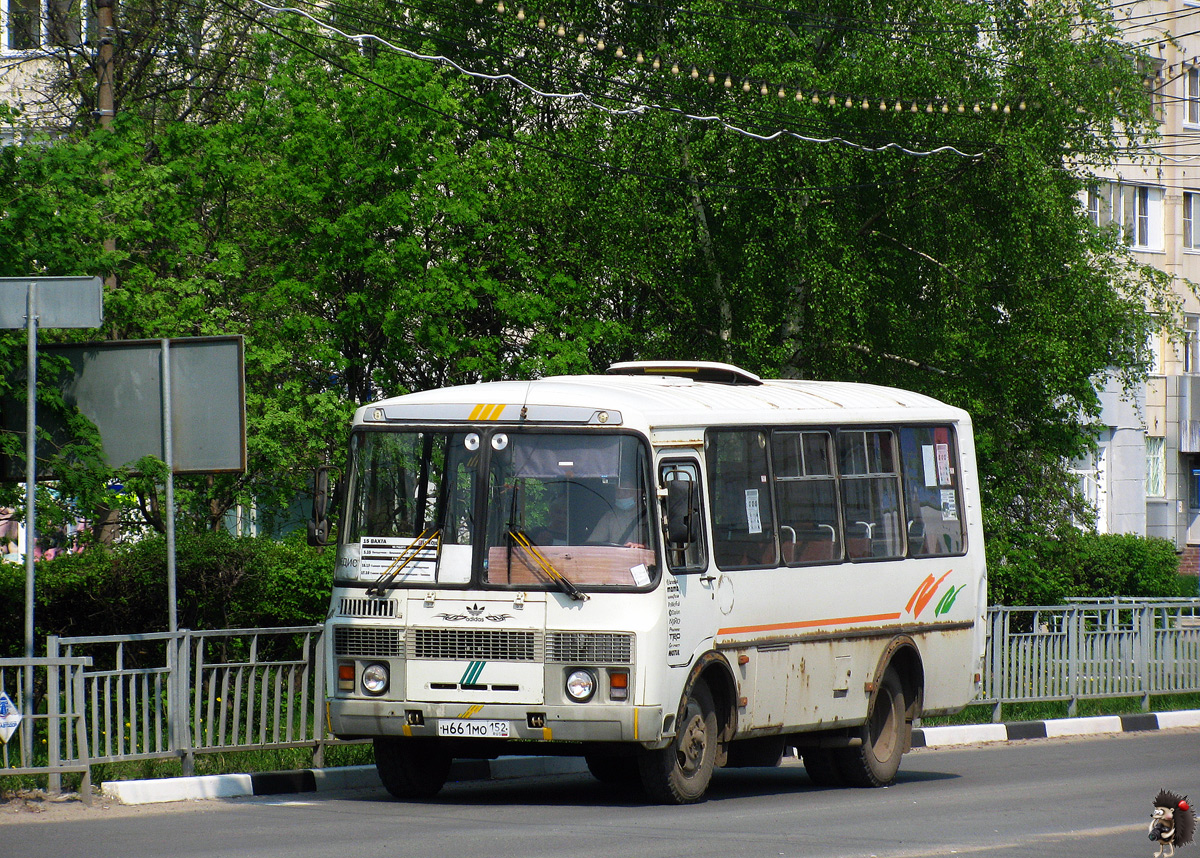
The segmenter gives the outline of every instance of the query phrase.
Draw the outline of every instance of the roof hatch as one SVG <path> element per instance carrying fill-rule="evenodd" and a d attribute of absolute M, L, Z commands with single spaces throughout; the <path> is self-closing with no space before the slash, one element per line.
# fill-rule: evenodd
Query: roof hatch
<path fill-rule="evenodd" d="M 759 385 L 763 383 L 760 377 L 741 368 L 725 363 L 702 361 L 632 361 L 611 364 L 606 371 L 609 375 L 636 375 L 677 376 L 689 378 L 701 382 L 716 383 L 732 385 Z"/>

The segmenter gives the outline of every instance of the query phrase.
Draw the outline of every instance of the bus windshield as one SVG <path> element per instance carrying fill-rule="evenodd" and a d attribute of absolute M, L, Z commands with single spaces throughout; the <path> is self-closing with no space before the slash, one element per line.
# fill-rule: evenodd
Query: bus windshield
<path fill-rule="evenodd" d="M 575 598 L 586 598 L 577 588 L 649 588 L 655 575 L 655 544 L 647 452 L 633 435 L 586 433 L 493 431 L 489 432 L 381 431 L 356 433 L 351 446 L 351 477 L 344 542 L 360 544 L 360 577 L 396 585 L 465 584 L 506 589 L 558 589 Z"/>

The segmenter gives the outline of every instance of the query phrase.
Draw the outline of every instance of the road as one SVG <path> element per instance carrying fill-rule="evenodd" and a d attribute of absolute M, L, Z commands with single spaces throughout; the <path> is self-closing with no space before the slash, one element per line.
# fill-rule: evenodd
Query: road
<path fill-rule="evenodd" d="M 433 802 L 397 803 L 380 790 L 117 808 L 52 805 L 45 813 L 0 812 L 0 858 L 221 858 L 377 858 L 668 858 L 836 858 L 840 856 L 895 858 L 941 855 L 1125 858 L 1154 855 L 1146 833 L 1154 793 L 1163 787 L 1200 798 L 1200 730 L 1194 729 L 915 751 L 906 758 L 896 785 L 882 790 L 835 790 L 812 787 L 800 766 L 718 772 L 707 802 L 689 807 L 654 807 L 613 793 L 586 775 L 567 775 L 519 781 L 452 784 Z"/>

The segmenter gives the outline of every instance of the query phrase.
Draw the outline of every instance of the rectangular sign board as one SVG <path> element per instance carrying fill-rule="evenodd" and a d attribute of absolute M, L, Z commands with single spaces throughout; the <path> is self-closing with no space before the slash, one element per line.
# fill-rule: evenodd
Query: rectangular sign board
<path fill-rule="evenodd" d="M 41 346 L 39 378 L 61 390 L 65 402 L 93 421 L 99 430 L 107 464 L 119 468 L 149 454 L 165 460 L 163 442 L 162 343 L 159 339 Z M 246 466 L 246 445 L 243 340 L 240 336 L 169 339 L 173 457 L 175 474 L 243 471 Z M 6 397 L 0 404 L 0 426 L 24 437 L 25 403 Z M 63 422 L 45 406 L 38 406 L 38 425 L 60 443 L 67 438 Z M 7 457 L 0 472 L 8 480 L 23 479 L 24 463 L 17 457 Z M 53 479 L 53 474 L 39 454 L 38 479 Z M 44 358 L 59 357 L 58 367 L 48 366 Z M 59 445 L 39 443 L 39 452 Z"/>
<path fill-rule="evenodd" d="M 44 277 L 0 278 L 0 329 L 26 328 L 27 301 L 30 284 L 35 282 L 35 313 L 40 329 L 61 328 L 99 328 L 103 321 L 102 298 L 102 280 L 98 277 Z"/>

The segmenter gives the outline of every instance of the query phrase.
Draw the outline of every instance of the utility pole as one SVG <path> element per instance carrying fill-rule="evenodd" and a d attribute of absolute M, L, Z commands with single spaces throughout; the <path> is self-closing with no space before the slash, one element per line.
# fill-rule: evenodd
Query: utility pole
<path fill-rule="evenodd" d="M 99 43 L 97 78 L 98 84 L 98 107 L 97 112 L 101 126 L 106 128 L 111 125 L 114 114 L 113 71 L 113 43 L 115 35 L 114 16 L 115 0 L 96 0 L 100 42 Z"/>

